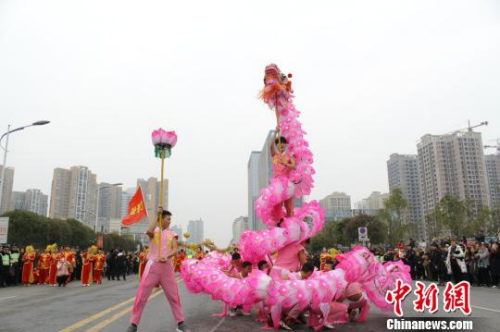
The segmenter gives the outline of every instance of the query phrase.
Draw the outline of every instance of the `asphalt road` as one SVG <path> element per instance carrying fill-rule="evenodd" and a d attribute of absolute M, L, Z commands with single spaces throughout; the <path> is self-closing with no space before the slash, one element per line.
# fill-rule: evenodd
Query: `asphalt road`
<path fill-rule="evenodd" d="M 0 331 L 34 331 L 47 332 L 60 331 L 66 332 L 73 331 L 125 331 L 129 323 L 131 309 L 138 283 L 136 277 L 131 277 L 125 281 L 105 281 L 102 286 L 81 287 L 78 282 L 73 282 L 65 288 L 42 286 L 0 288 Z M 179 283 L 180 295 L 187 321 L 192 332 L 241 332 L 260 331 L 264 326 L 255 321 L 255 315 L 248 317 L 214 317 L 213 314 L 222 312 L 222 303 L 213 301 L 206 295 L 188 293 L 181 280 Z M 498 331 L 500 327 L 500 289 L 477 288 L 473 287 L 471 293 L 472 315 L 475 326 L 474 331 Z M 175 323 L 162 291 L 152 293 L 146 308 L 138 331 L 175 331 Z M 372 306 L 368 321 L 364 323 L 351 323 L 337 326 L 336 331 L 386 331 L 387 318 L 394 318 L 394 313 L 381 311 Z M 446 313 L 442 311 L 443 304 L 439 305 L 440 311 L 435 314 L 413 312 L 412 303 L 413 298 L 411 294 L 404 306 L 405 319 L 412 317 L 428 317 L 465 318 L 461 312 Z M 311 331 L 306 325 L 296 327 L 296 331 Z"/>

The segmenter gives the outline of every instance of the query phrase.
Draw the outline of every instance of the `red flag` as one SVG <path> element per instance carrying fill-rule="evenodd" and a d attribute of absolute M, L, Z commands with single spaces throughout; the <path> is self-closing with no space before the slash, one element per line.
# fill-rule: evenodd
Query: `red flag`
<path fill-rule="evenodd" d="M 136 192 L 130 201 L 128 209 L 128 215 L 123 218 L 122 223 L 123 225 L 128 226 L 138 222 L 147 217 L 148 215 L 145 207 L 143 194 L 140 186 L 139 185 Z"/>

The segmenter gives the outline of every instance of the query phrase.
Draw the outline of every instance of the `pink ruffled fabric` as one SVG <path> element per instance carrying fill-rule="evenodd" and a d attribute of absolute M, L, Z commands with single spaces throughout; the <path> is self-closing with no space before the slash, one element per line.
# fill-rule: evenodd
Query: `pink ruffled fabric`
<path fill-rule="evenodd" d="M 280 110 L 279 119 L 281 134 L 288 140 L 288 153 L 294 157 L 297 167 L 289 173 L 272 178 L 269 185 L 261 191 L 261 195 L 256 201 L 256 214 L 269 228 L 258 231 L 246 231 L 241 235 L 239 247 L 242 259 L 254 263 L 254 269 L 246 279 L 238 279 L 227 276 L 223 271 L 229 269 L 231 262 L 231 256 L 215 252 L 210 253 L 203 260 L 186 259 L 180 272 L 189 292 L 209 294 L 214 300 L 224 301 L 224 310 L 222 315 L 226 315 L 228 307 L 243 306 L 243 310 L 248 312 L 254 304 L 259 304 L 261 318 L 265 321 L 265 314 L 270 313 L 273 320 L 273 327 L 277 330 L 283 311 L 298 305 L 301 310 L 310 305 L 313 312 L 321 313 L 322 317 L 328 317 L 331 309 L 331 303 L 343 296 L 349 284 L 357 283 L 375 305 L 383 310 L 392 310 L 385 300 L 386 291 L 393 289 L 398 278 L 411 283 L 409 268 L 401 262 L 380 264 L 366 247 L 356 247 L 350 252 L 337 256 L 340 262 L 334 271 L 326 272 L 315 272 L 308 280 L 282 280 L 279 273 L 273 278 L 258 270 L 256 265 L 260 260 L 265 260 L 272 264 L 271 255 L 288 245 L 294 243 L 301 243 L 321 231 L 324 225 L 325 211 L 316 200 L 306 203 L 299 208 L 294 208 L 294 218 L 287 218 L 277 227 L 280 218 L 285 215 L 284 208 L 277 216 L 275 208 L 292 197 L 299 198 L 310 194 L 314 181 L 313 155 L 305 138 L 305 133 L 299 120 L 299 114 L 292 101 L 293 95 L 287 79 L 278 79 L 270 78 L 262 93 L 262 97 L 273 110 L 277 104 Z M 366 303 L 359 321 L 366 320 L 370 306 Z M 267 74 L 277 72 L 281 73 L 276 65 L 269 65 Z M 319 319 L 314 324 L 314 329 L 321 329 L 325 319 Z"/>
<path fill-rule="evenodd" d="M 243 259 L 256 263 L 262 260 L 266 260 L 269 256 L 278 251 L 288 244 L 295 242 L 302 242 L 318 233 L 323 228 L 325 211 L 316 200 L 308 203 L 304 203 L 301 208 L 295 208 L 295 216 L 292 218 L 286 218 L 280 227 L 273 227 L 268 229 L 257 231 L 245 230 L 240 239 L 239 249 Z"/>

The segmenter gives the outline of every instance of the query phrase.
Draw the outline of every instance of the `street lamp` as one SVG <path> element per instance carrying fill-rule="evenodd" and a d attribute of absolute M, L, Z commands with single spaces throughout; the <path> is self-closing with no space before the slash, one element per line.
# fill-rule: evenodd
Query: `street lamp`
<path fill-rule="evenodd" d="M 6 133 L 3 134 L 0 138 L 0 146 L 4 151 L 3 166 L 1 175 L 0 186 L 0 210 L 1 212 L 2 204 L 2 197 L 3 191 L 4 181 L 6 166 L 8 150 L 9 137 L 11 133 L 23 130 L 26 128 L 34 126 L 46 125 L 47 124 L 51 121 L 41 120 L 28 125 L 11 130 L 10 129 L 11 125 L 8 125 L 8 129 Z M 6 135 L 6 144 L 5 148 L 1 145 L 1 141 Z"/>
<path fill-rule="evenodd" d="M 99 203 L 100 199 L 99 198 L 100 192 L 102 189 L 106 189 L 109 188 L 123 185 L 123 183 L 115 183 L 104 187 L 98 188 L 97 193 L 97 198 L 96 215 L 94 228 L 94 232 L 97 232 L 98 219 L 99 215 Z"/>

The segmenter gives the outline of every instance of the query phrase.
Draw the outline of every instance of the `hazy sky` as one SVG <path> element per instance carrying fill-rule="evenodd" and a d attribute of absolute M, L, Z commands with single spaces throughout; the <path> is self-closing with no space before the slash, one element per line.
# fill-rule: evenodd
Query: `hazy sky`
<path fill-rule="evenodd" d="M 174 222 L 186 226 L 189 219 L 201 217 L 205 222 L 205 235 L 224 245 L 230 240 L 232 221 L 240 215 L 247 215 L 247 163 L 251 151 L 261 149 L 268 131 L 276 126 L 274 114 L 256 97 L 263 84 L 263 69 L 268 63 L 276 62 L 285 73 L 292 72 L 296 104 L 315 158 L 316 186 L 309 199 L 319 199 L 334 191 L 345 191 L 355 202 L 375 191 L 388 191 L 386 161 L 391 153 L 416 153 L 416 143 L 425 133 L 440 134 L 466 127 L 468 118 L 475 122 L 489 120 L 491 125 L 479 128 L 485 143 L 500 136 L 500 1 L 144 1 L 2 1 L 0 5 L 0 132 L 6 131 L 8 123 L 18 127 L 43 118 L 52 121 L 48 126 L 31 128 L 11 136 L 8 166 L 15 167 L 14 190 L 39 188 L 49 195 L 54 168 L 85 165 L 98 175 L 98 182 L 123 182 L 127 188 L 135 186 L 137 178 L 159 177 L 159 162 L 154 158 L 150 135 L 152 130 L 160 127 L 177 132 L 179 139 L 165 170 L 170 181 L 170 207 L 174 214 Z"/>

